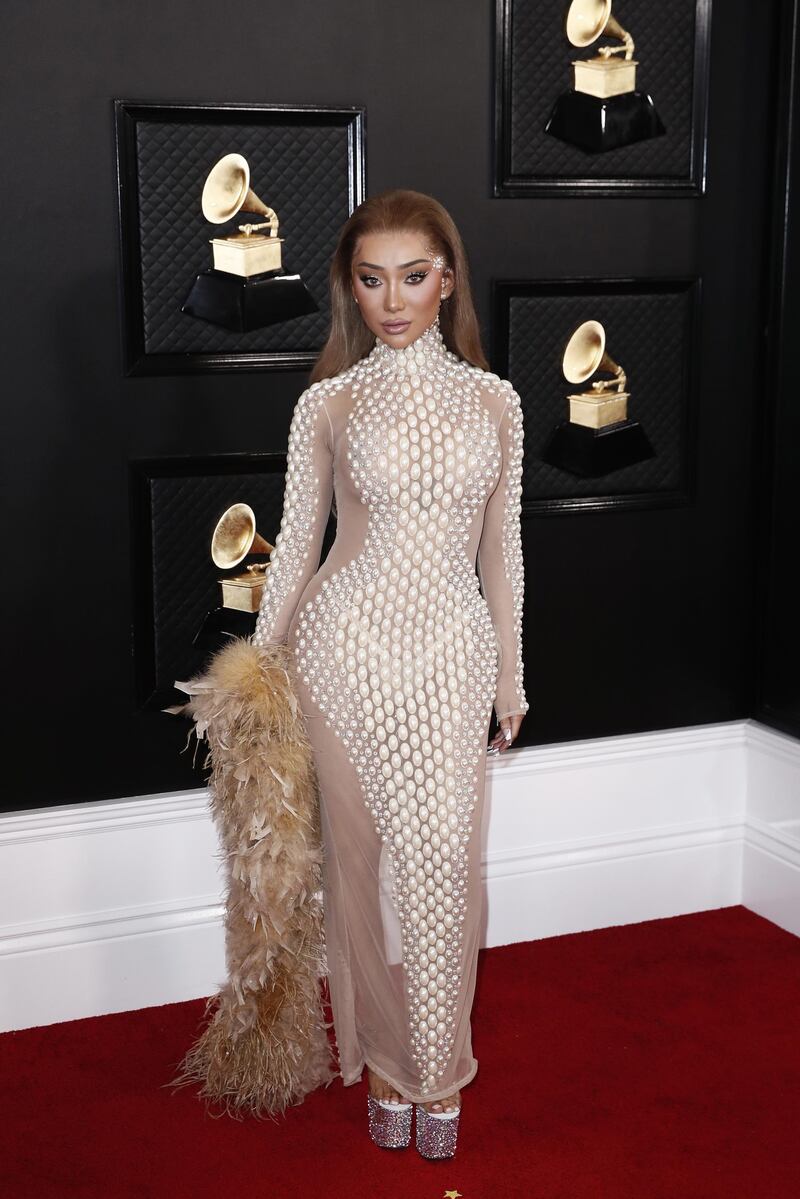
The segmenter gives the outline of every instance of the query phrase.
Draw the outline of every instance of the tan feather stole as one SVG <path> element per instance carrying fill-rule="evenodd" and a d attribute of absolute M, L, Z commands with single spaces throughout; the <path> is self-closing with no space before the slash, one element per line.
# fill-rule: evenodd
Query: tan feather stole
<path fill-rule="evenodd" d="M 285 644 L 256 648 L 248 639 L 234 638 L 212 657 L 201 675 L 175 685 L 191 697 L 187 704 L 163 710 L 192 717 L 198 742 L 206 738 L 212 811 L 224 855 L 226 883 L 225 935 L 227 982 L 206 1006 L 213 1012 L 202 1034 L 183 1060 L 175 1085 L 201 1081 L 201 1096 L 223 1103 L 229 1114 L 272 1115 L 302 1101 L 311 1090 L 329 1082 L 336 1073 L 323 1014 L 320 979 L 326 972 L 321 882 L 321 850 L 317 780 L 304 720 L 292 682 L 293 655 Z"/>

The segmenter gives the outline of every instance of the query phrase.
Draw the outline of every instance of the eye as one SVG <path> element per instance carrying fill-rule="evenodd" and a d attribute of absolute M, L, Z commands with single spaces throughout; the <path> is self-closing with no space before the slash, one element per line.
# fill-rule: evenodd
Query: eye
<path fill-rule="evenodd" d="M 406 281 L 416 285 L 422 282 L 427 277 L 428 271 L 415 271 L 408 275 Z"/>
<path fill-rule="evenodd" d="M 371 288 L 379 284 L 380 280 L 374 275 L 362 275 L 358 275 L 362 283 L 366 286 Z"/>

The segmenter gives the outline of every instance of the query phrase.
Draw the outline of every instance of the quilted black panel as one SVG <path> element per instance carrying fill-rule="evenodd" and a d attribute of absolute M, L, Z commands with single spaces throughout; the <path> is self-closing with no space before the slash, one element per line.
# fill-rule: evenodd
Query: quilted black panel
<path fill-rule="evenodd" d="M 145 349 L 147 353 L 238 352 L 278 349 L 304 350 L 320 348 L 328 325 L 327 270 L 339 230 L 351 211 L 348 129 L 323 125 L 282 125 L 277 119 L 275 124 L 252 125 L 138 122 L 136 134 L 139 187 L 139 226 Z M 197 273 L 212 266 L 210 238 L 235 229 L 244 216 L 222 227 L 208 224 L 200 211 L 200 195 L 210 167 L 225 153 L 241 152 L 249 162 L 253 191 L 277 212 L 280 222 L 279 235 L 284 238 L 283 264 L 288 273 L 300 273 L 321 310 L 272 327 L 239 334 L 196 319 L 179 311 Z"/>
<path fill-rule="evenodd" d="M 254 469 L 252 457 L 237 471 L 204 473 L 199 462 L 192 474 L 186 460 L 133 464 L 139 476 L 134 507 L 140 527 L 135 530 L 138 549 L 135 566 L 139 589 L 135 615 L 135 649 L 140 701 L 152 706 L 175 695 L 172 686 L 190 659 L 190 646 L 207 613 L 221 604 L 218 578 L 242 572 L 242 565 L 226 573 L 215 566 L 210 557 L 210 539 L 219 517 L 233 503 L 246 502 L 254 509 L 258 531 L 273 544 L 280 528 L 285 483 L 286 455 L 266 455 L 263 470 Z"/>
<path fill-rule="evenodd" d="M 503 177 L 612 180 L 616 178 L 637 179 L 689 180 L 691 173 L 693 106 L 696 88 L 705 96 L 706 79 L 694 77 L 696 14 L 706 12 L 706 0 L 673 0 L 668 4 L 637 4 L 631 0 L 614 0 L 613 15 L 634 37 L 638 90 L 650 94 L 667 131 L 663 136 L 594 155 L 543 132 L 558 94 L 570 89 L 573 81 L 572 60 L 591 57 L 600 45 L 620 45 L 612 39 L 601 38 L 589 48 L 577 49 L 568 42 L 564 27 L 568 3 L 531 4 L 520 0 L 506 0 L 511 51 L 501 70 L 509 73 L 507 92 L 509 110 L 501 115 L 507 138 L 507 160 L 500 168 Z M 498 37 L 502 37 L 502 19 L 498 21 Z"/>
<path fill-rule="evenodd" d="M 364 196 L 363 108 L 300 107 L 290 108 L 255 105 L 187 105 L 114 100 L 115 112 L 122 262 L 125 369 L 128 374 L 168 374 L 214 370 L 277 368 L 303 369 L 314 361 L 329 326 L 327 269 L 340 227 Z M 210 238 L 232 231 L 243 216 L 219 227 L 206 222 L 200 209 L 201 190 L 211 166 L 232 149 L 242 152 L 250 163 L 252 189 L 279 212 L 285 270 L 300 274 L 321 310 L 241 334 L 180 312 L 197 274 L 213 266 Z"/>
<path fill-rule="evenodd" d="M 509 378 L 522 398 L 525 423 L 525 456 L 523 472 L 523 503 L 579 497 L 682 493 L 688 485 L 691 447 L 688 440 L 693 406 L 694 305 L 691 281 L 672 283 L 647 292 L 636 284 L 587 282 L 560 293 L 558 283 L 533 285 L 497 284 L 498 327 L 507 333 L 507 344 L 497 347 L 498 370 Z M 542 461 L 541 455 L 554 427 L 569 416 L 568 393 L 582 390 L 564 380 L 561 363 L 566 342 L 578 324 L 596 318 L 605 326 L 607 350 L 628 375 L 628 418 L 640 422 L 657 455 L 598 478 L 581 478 Z M 538 288 L 539 294 L 524 294 Z"/>

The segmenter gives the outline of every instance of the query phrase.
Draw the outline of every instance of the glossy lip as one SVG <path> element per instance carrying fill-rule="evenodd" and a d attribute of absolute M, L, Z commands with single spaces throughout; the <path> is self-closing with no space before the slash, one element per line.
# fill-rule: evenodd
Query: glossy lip
<path fill-rule="evenodd" d="M 395 333 L 404 331 L 408 327 L 410 326 L 411 321 L 398 321 L 396 322 L 383 322 L 382 327 L 388 331 Z"/>

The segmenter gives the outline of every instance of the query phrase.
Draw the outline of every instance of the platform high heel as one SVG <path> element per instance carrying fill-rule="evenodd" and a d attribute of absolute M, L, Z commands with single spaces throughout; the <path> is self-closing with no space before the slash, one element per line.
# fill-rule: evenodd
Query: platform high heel
<path fill-rule="evenodd" d="M 418 1104 L 414 1106 L 416 1111 L 416 1147 L 421 1156 L 430 1159 L 450 1158 L 455 1155 L 460 1113 L 460 1107 L 454 1111 L 435 1113 L 428 1112 L 422 1105 Z"/>
<path fill-rule="evenodd" d="M 368 1093 L 368 1116 L 370 1137 L 377 1146 L 384 1148 L 406 1148 L 410 1144 L 413 1103 L 398 1103 L 379 1100 Z"/>

